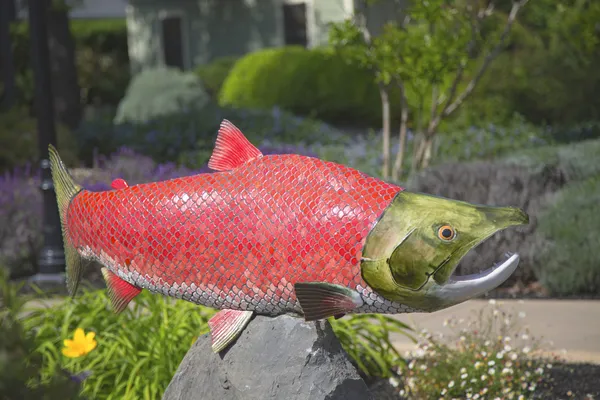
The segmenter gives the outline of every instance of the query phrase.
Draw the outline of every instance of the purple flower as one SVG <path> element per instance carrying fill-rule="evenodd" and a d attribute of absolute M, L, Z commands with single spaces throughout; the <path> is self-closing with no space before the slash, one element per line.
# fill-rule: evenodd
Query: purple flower
<path fill-rule="evenodd" d="M 25 269 L 35 269 L 35 257 L 41 248 L 41 218 L 42 212 L 41 205 L 42 195 L 39 187 L 40 183 L 40 173 L 32 170 L 30 166 L 16 169 L 11 173 L 6 173 L 0 177 L 0 218 L 3 222 L 0 226 L 0 263 L 10 267 L 16 265 Z"/>
<path fill-rule="evenodd" d="M 81 383 L 90 376 L 92 375 L 92 371 L 86 370 L 78 374 L 69 374 L 69 378 L 73 381 L 79 383 Z"/>

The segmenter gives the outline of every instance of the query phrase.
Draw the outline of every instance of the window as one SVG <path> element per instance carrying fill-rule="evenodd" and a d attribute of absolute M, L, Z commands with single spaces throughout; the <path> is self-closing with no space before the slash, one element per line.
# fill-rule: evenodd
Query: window
<path fill-rule="evenodd" d="M 287 4 L 283 5 L 284 32 L 285 36 L 285 45 L 300 45 L 306 47 L 307 45 L 307 28 L 306 7 L 306 3 L 297 3 L 295 4 Z"/>
<path fill-rule="evenodd" d="M 164 63 L 168 66 L 178 68 L 184 70 L 183 38 L 182 19 L 180 16 L 167 16 L 161 20 L 162 42 L 162 47 Z"/>

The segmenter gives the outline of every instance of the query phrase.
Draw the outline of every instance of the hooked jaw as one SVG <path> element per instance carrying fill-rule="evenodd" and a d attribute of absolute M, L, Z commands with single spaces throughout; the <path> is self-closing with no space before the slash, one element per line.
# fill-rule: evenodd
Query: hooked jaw
<path fill-rule="evenodd" d="M 529 223 L 529 217 L 522 210 L 512 207 L 489 207 L 428 195 L 404 191 L 399 193 L 380 218 L 369 234 L 364 247 L 361 268 L 363 279 L 377 292 L 387 299 L 424 311 L 434 311 L 460 303 L 485 293 L 497 287 L 507 280 L 519 264 L 519 255 L 507 253 L 502 261 L 479 273 L 465 276 L 456 276 L 454 273 L 460 261 L 468 252 L 495 233 L 511 226 L 523 225 Z"/>
<path fill-rule="evenodd" d="M 452 275 L 444 284 L 433 283 L 428 290 L 431 296 L 436 297 L 439 303 L 446 307 L 457 304 L 476 297 L 496 288 L 508 279 L 516 269 L 519 263 L 519 254 L 506 253 L 504 261 L 497 263 L 492 267 L 479 273 L 469 275 L 459 276 Z"/>

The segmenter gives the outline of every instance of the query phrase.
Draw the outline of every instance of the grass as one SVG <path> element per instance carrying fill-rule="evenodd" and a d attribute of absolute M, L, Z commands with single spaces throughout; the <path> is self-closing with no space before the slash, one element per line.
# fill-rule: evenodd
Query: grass
<path fill-rule="evenodd" d="M 49 302 L 45 305 L 29 310 L 23 320 L 24 328 L 31 333 L 35 344 L 34 352 L 42 357 L 41 380 L 45 382 L 53 379 L 57 370 L 65 370 L 71 375 L 84 377 L 82 395 L 95 399 L 158 399 L 167 387 L 183 358 L 197 337 L 208 332 L 208 320 L 216 310 L 144 291 L 132 302 L 132 306 L 119 315 L 114 314 L 109 306 L 109 300 L 104 290 L 86 290 L 75 298 Z M 358 368 L 367 376 L 382 377 L 392 376 L 395 367 L 404 363 L 404 359 L 393 347 L 390 338 L 392 332 L 410 335 L 411 327 L 389 316 L 362 314 L 330 321 L 334 331 Z M 88 353 L 76 358 L 65 357 L 62 352 L 64 339 L 72 339 L 76 328 L 84 329 L 85 333 L 94 332 L 97 346 Z"/>

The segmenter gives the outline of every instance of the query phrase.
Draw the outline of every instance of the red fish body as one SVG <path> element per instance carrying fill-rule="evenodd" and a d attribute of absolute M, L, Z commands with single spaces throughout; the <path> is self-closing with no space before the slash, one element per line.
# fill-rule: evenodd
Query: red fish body
<path fill-rule="evenodd" d="M 50 162 L 63 232 L 69 293 L 75 294 L 85 259 L 97 261 L 103 265 L 102 271 L 114 310 L 120 312 L 143 289 L 222 310 L 209 320 L 213 351 L 219 352 L 233 342 L 255 314 L 276 315 L 288 313 L 302 316 L 308 321 L 361 312 L 390 313 L 434 311 L 454 305 L 492 289 L 506 280 L 518 265 L 519 255 L 509 254 L 506 260 L 479 274 L 452 278 L 454 270 L 465 253 L 495 232 L 510 226 L 528 224 L 528 215 L 513 207 L 487 207 L 403 191 L 401 187 L 374 178 L 348 167 L 314 158 L 297 155 L 264 156 L 229 121 L 224 121 L 218 134 L 215 148 L 208 165 L 217 172 L 128 187 L 122 179 L 113 180 L 111 192 L 91 192 L 84 190 L 74 182 L 53 146 L 49 148 Z"/>
<path fill-rule="evenodd" d="M 293 287 L 297 282 L 324 282 L 343 286 L 358 292 L 365 303 L 355 312 L 402 312 L 408 310 L 375 294 L 362 279 L 360 267 L 361 253 L 366 237 L 388 205 L 402 188 L 365 175 L 349 167 L 301 155 L 280 155 L 264 156 L 246 141 L 234 126 L 223 125 L 210 166 L 221 171 L 128 187 L 123 181 L 116 184 L 119 189 L 103 192 L 80 191 L 71 201 L 66 214 L 66 237 L 83 257 L 98 260 L 117 276 L 139 290 L 145 289 L 219 309 L 246 310 L 262 314 L 303 313 Z"/>

